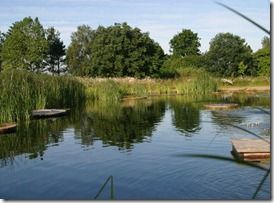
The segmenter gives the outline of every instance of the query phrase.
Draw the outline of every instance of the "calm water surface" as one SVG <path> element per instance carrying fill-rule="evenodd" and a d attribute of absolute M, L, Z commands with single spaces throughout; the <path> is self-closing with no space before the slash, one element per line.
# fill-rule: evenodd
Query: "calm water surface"
<path fill-rule="evenodd" d="M 266 172 L 260 169 L 225 160 L 187 156 L 191 154 L 199 154 L 214 155 L 232 158 L 231 151 L 231 138 L 245 138 L 253 136 L 229 124 L 238 126 L 263 136 L 270 136 L 270 115 L 263 111 L 269 111 L 270 99 L 269 95 L 262 94 L 249 96 L 235 96 L 228 95 L 221 98 L 188 98 L 183 96 L 160 98 L 153 98 L 140 101 L 129 101 L 117 104 L 113 103 L 106 104 L 94 103 L 87 104 L 83 109 L 75 109 L 68 116 L 54 119 L 34 120 L 29 123 L 21 123 L 16 134 L 0 135 L 0 199 L 83 199 L 92 200 L 95 196 L 106 179 L 112 175 L 114 179 L 114 198 L 122 200 L 177 199 L 251 199 Z M 240 107 L 234 110 L 214 111 L 204 109 L 202 104 L 216 101 L 236 102 L 240 103 Z M 270 199 L 271 195 L 270 180 L 268 175 L 255 199 Z M 110 199 L 110 184 L 108 183 L 98 199 Z M 265 162 L 262 166 L 269 167 L 269 163 Z"/>

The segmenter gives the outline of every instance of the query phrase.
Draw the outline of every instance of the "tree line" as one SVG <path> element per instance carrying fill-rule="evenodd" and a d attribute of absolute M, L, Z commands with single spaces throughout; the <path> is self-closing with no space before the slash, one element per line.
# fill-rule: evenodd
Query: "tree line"
<path fill-rule="evenodd" d="M 149 37 L 149 33 L 144 33 L 138 28 L 132 28 L 126 23 L 117 23 L 107 27 L 99 26 L 96 30 L 87 25 L 82 25 L 77 27 L 77 31 L 72 33 L 71 38 L 71 42 L 67 49 L 60 37 L 60 33 L 53 27 L 45 29 L 41 24 L 37 18 L 26 17 L 22 20 L 12 24 L 6 33 L 0 33 L 0 71 L 12 69 L 22 69 L 35 72 L 46 72 L 54 74 L 69 73 L 76 76 L 103 77 L 119 77 L 128 76 L 141 78 L 149 76 L 152 77 L 171 77 L 175 76 L 178 69 L 186 67 L 197 68 L 203 68 L 217 75 L 221 76 L 270 75 L 270 38 L 264 37 L 262 41 L 262 48 L 254 53 L 251 48 L 244 39 L 231 33 L 219 33 L 211 40 L 209 49 L 206 53 L 201 53 L 200 48 L 201 44 L 198 34 L 189 29 L 184 29 L 173 37 L 170 41 L 170 55 L 164 54 L 163 50 L 159 44 Z"/>

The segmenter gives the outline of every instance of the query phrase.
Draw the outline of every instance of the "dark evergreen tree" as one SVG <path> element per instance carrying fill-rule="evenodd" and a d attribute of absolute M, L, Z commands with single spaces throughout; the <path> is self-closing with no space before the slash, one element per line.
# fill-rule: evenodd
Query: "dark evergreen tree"
<path fill-rule="evenodd" d="M 66 68 L 64 63 L 65 55 L 65 46 L 63 42 L 60 38 L 60 33 L 57 31 L 52 27 L 51 27 L 46 30 L 46 36 L 48 44 L 48 50 L 45 62 L 46 71 L 48 71 L 54 74 L 54 73 L 59 74 L 66 71 Z"/>

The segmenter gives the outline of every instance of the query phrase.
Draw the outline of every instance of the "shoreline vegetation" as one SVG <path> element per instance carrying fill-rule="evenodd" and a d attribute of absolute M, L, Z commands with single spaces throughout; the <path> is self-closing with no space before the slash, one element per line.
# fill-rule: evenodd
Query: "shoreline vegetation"
<path fill-rule="evenodd" d="M 85 87 L 74 78 L 69 76 L 52 76 L 44 74 L 40 74 L 19 70 L 14 70 L 10 71 L 3 71 L 0 75 L 0 87 L 1 91 L 0 98 L 0 123 L 5 122 L 15 121 L 30 120 L 32 110 L 48 108 L 61 108 L 78 107 L 85 98 Z"/>
<path fill-rule="evenodd" d="M 109 103 L 110 102 L 119 102 L 125 99 L 143 99 L 152 96 L 175 95 L 198 96 L 207 96 L 217 92 L 242 92 L 246 93 L 251 92 L 264 91 L 269 92 L 270 88 L 270 84 L 268 79 L 264 77 L 259 77 L 235 78 L 233 86 L 221 83 L 221 78 L 213 77 L 205 71 L 199 69 L 190 73 L 180 72 L 181 75 L 175 79 L 157 79 L 149 78 L 139 79 L 127 77 L 128 78 L 94 78 L 67 76 L 59 76 L 15 70 L 9 71 L 3 71 L 0 75 L 0 89 L 2 90 L 0 96 L 0 122 L 6 122 L 28 120 L 30 119 L 31 111 L 36 109 L 51 108 L 76 108 L 87 101 L 96 101 Z"/>
<path fill-rule="evenodd" d="M 121 100 L 124 97 L 142 97 L 162 95 L 204 95 L 209 94 L 217 90 L 217 84 L 216 80 L 205 71 L 201 70 L 197 70 L 189 75 L 184 76 L 182 75 L 175 79 L 160 79 L 148 78 L 140 79 L 128 77 L 126 78 L 91 78 L 77 77 L 77 80 L 83 84 L 86 88 L 86 95 L 90 98 L 95 100 L 104 101 L 110 100 L 117 101 Z"/>

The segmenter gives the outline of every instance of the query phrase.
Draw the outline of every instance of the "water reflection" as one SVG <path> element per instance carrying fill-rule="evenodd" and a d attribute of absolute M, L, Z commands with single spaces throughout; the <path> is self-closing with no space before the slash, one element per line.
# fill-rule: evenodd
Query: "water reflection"
<path fill-rule="evenodd" d="M 128 149 L 132 148 L 134 143 L 138 143 L 143 142 L 144 139 L 151 136 L 156 124 L 161 120 L 165 112 L 165 102 L 163 101 L 154 102 L 146 101 L 140 101 L 133 105 L 127 105 L 119 103 L 115 103 L 107 104 L 99 103 L 87 105 L 87 109 L 81 123 L 76 133 L 77 137 L 75 138 L 81 139 L 83 145 L 90 145 L 93 139 L 98 139 L 102 140 L 105 145 L 112 145 L 117 146 L 121 149 Z"/>
<path fill-rule="evenodd" d="M 17 155 L 24 154 L 30 159 L 33 159 L 39 157 L 42 159 L 45 151 L 47 149 L 47 145 L 52 144 L 57 144 L 63 140 L 62 130 L 68 125 L 69 121 L 68 119 L 48 119 L 46 120 L 36 120 L 29 123 L 20 123 L 17 128 L 17 132 L 12 134 L 2 135 L 0 137 L 0 151 L 1 167 L 5 166 L 9 164 L 13 164 L 14 157 Z"/>
<path fill-rule="evenodd" d="M 198 105 L 194 103 L 184 99 L 175 98 L 170 100 L 170 106 L 173 111 L 173 116 L 172 120 L 173 124 L 180 132 L 184 133 L 185 136 L 191 136 L 195 134 L 193 133 L 197 131 L 201 128 L 199 126 L 200 124 L 200 111 Z"/>
<path fill-rule="evenodd" d="M 136 143 L 141 143 L 149 140 L 156 128 L 158 123 L 163 119 L 167 107 L 169 107 L 172 113 L 172 125 L 185 136 L 194 136 L 200 129 L 202 103 L 213 101 L 218 102 L 222 101 L 237 102 L 243 105 L 258 106 L 269 106 L 269 97 L 260 97 L 254 96 L 228 97 L 225 98 L 219 97 L 193 98 L 181 96 L 182 97 L 159 98 L 140 100 L 132 100 L 121 103 L 89 103 L 79 109 L 76 109 L 67 116 L 55 119 L 48 119 L 34 120 L 28 123 L 23 123 L 19 124 L 16 134 L 0 135 L 0 166 L 2 167 L 13 164 L 14 158 L 18 155 L 23 155 L 29 159 L 42 159 L 48 147 L 57 146 L 64 141 L 64 134 L 68 129 L 73 131 L 74 139 L 78 141 L 82 146 L 88 147 L 93 145 L 97 140 L 101 140 L 104 146 L 115 146 L 119 149 L 131 150 Z M 243 124 L 251 113 L 245 114 L 246 111 L 234 111 L 211 111 L 212 122 L 223 128 L 227 123 L 234 124 Z M 262 128 L 267 128 L 263 125 Z M 251 114 L 255 115 L 256 112 Z"/>

